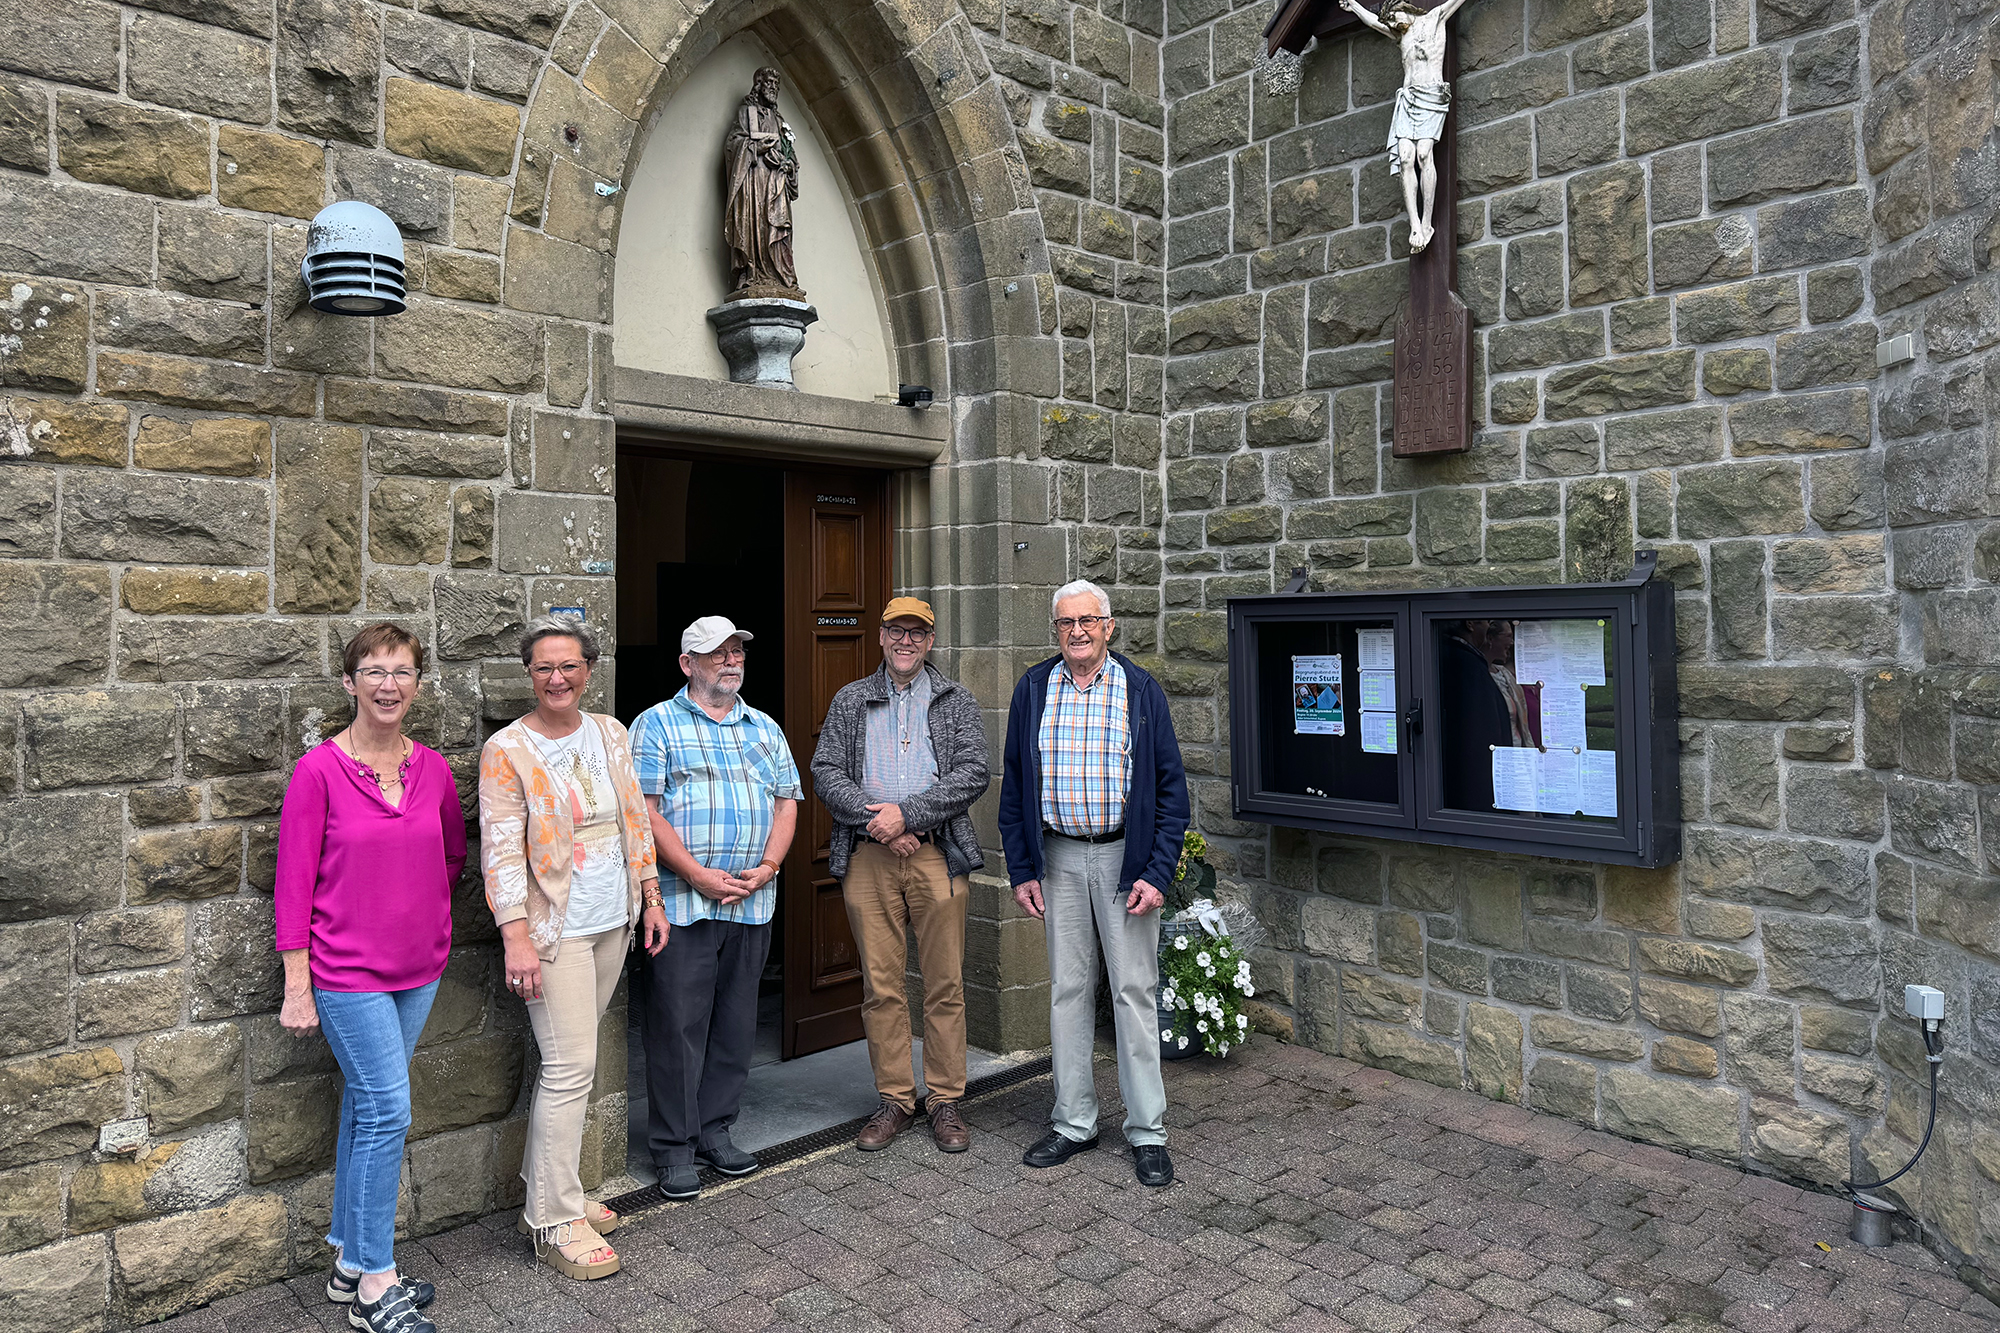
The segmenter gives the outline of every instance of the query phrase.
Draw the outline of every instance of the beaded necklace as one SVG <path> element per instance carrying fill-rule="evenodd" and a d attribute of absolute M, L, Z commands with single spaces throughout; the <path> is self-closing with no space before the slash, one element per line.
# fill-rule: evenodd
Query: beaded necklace
<path fill-rule="evenodd" d="M 336 748 L 353 761 L 358 775 L 364 779 L 373 783 L 387 801 L 387 783 L 372 766 L 361 759 L 357 752 L 339 745 L 336 738 Z M 409 738 L 403 737 L 402 742 L 402 757 L 397 769 L 396 786 L 406 786 L 414 751 Z M 340 734 L 347 737 L 349 748 L 354 744 L 351 726 Z"/>

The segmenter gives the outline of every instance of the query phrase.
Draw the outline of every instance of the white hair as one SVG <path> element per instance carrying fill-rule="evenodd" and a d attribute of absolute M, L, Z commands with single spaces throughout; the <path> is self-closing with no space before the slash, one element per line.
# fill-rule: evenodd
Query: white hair
<path fill-rule="evenodd" d="M 1108 617 L 1113 613 L 1107 593 L 1103 588 L 1091 581 L 1079 579 L 1066 584 L 1056 590 L 1052 597 L 1051 608 L 1052 619 L 1059 614 L 1060 603 L 1071 598 L 1087 595 L 1094 598 L 1101 614 Z"/>

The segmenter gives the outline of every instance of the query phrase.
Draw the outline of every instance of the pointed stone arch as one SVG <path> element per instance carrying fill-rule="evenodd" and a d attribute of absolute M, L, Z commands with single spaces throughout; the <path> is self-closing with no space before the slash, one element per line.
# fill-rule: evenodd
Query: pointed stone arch
<path fill-rule="evenodd" d="M 1057 363 L 1048 257 L 1011 118 L 971 26 L 955 7 L 910 0 L 839 0 L 811 5 L 772 0 L 711 4 L 695 15 L 670 0 L 583 0 L 564 20 L 525 117 L 510 200 L 504 281 L 510 306 L 606 324 L 622 194 L 610 195 L 611 225 L 584 220 L 564 192 L 590 180 L 621 187 L 644 151 L 650 118 L 703 59 L 736 33 L 752 32 L 769 48 L 818 123 L 859 215 L 886 301 L 899 374 L 962 398 L 1009 392 L 1054 396 Z"/>
<path fill-rule="evenodd" d="M 1014 122 L 971 23 L 951 0 L 580 0 L 567 12 L 536 82 L 517 147 L 502 263 L 506 305 L 590 326 L 598 372 L 582 411 L 602 418 L 618 410 L 608 374 L 613 271 L 626 182 L 642 155 L 655 113 L 722 42 L 748 31 L 767 47 L 816 121 L 858 217 L 886 306 L 893 361 L 903 381 L 932 385 L 951 426 L 945 452 L 928 474 L 914 473 L 899 490 L 900 584 L 944 594 L 940 610 L 952 619 L 960 657 L 1042 640 L 1041 613 L 1014 615 L 1012 584 L 1047 582 L 1048 571 L 1018 569 L 1016 523 L 1044 525 L 1050 517 L 1050 478 L 1003 479 L 1004 460 L 1038 457 L 1041 404 L 1061 394 L 1054 279 Z M 619 187 L 605 207 L 598 185 Z"/>

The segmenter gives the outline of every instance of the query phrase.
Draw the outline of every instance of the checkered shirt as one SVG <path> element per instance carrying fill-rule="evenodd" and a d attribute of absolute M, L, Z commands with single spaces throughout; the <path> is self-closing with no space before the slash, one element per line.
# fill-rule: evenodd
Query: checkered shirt
<path fill-rule="evenodd" d="M 702 710 L 683 688 L 676 696 L 649 709 L 637 719 L 631 733 L 631 747 L 640 791 L 659 798 L 661 812 L 698 864 L 738 875 L 758 865 L 772 829 L 777 798 L 801 799 L 802 783 L 785 735 L 772 717 L 741 702 L 719 723 Z M 775 906 L 775 881 L 734 905 L 722 906 L 685 884 L 661 861 L 658 871 L 668 923 L 681 927 L 706 918 L 760 925 L 771 920 Z"/>
<path fill-rule="evenodd" d="M 1050 673 L 1046 701 L 1038 737 L 1043 769 L 1040 813 L 1044 823 L 1062 833 L 1079 836 L 1107 833 L 1122 825 L 1131 782 L 1131 752 L 1126 674 L 1118 661 L 1110 656 L 1088 689 L 1077 688 L 1065 661 Z"/>

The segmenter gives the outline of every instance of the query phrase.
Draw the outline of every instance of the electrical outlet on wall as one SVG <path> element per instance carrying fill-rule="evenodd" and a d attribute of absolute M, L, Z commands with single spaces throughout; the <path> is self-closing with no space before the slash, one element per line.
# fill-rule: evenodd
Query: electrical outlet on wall
<path fill-rule="evenodd" d="M 1944 996 L 1942 991 L 1930 986 L 1913 984 L 1905 986 L 1904 1003 L 1906 1013 L 1914 1019 L 1924 1022 L 1942 1021 L 1944 1014 Z"/>

